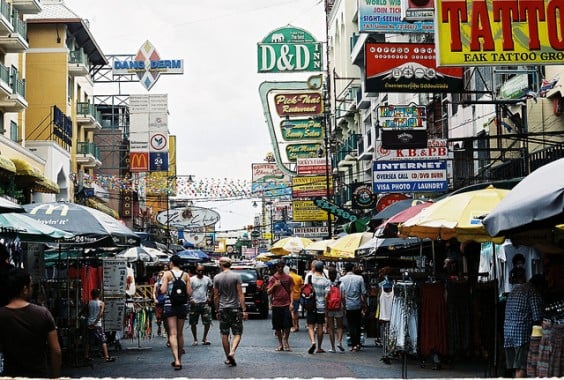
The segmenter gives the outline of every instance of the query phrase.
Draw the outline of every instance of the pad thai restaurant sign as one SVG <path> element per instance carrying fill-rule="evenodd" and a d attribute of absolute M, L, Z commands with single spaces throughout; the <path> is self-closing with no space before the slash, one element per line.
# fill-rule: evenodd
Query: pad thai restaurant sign
<path fill-rule="evenodd" d="M 441 66 L 523 65 L 561 64 L 564 59 L 564 45 L 562 19 L 564 5 L 561 0 L 528 1 L 524 0 L 507 1 L 503 0 L 488 0 L 484 1 L 448 0 L 450 1 L 436 1 L 437 9 L 435 18 L 436 32 L 435 40 L 439 49 L 437 62 Z"/>
<path fill-rule="evenodd" d="M 258 62 L 258 73 L 303 72 L 317 72 L 322 71 L 322 47 L 321 43 L 317 42 L 310 33 L 302 29 L 290 26 L 287 26 L 273 31 L 264 38 L 262 42 L 258 44 L 257 58 Z"/>
<path fill-rule="evenodd" d="M 441 68 L 436 65 L 435 44 L 389 43 L 365 43 L 365 65 L 366 69 L 365 88 L 367 92 L 459 92 L 463 90 L 463 68 Z"/>

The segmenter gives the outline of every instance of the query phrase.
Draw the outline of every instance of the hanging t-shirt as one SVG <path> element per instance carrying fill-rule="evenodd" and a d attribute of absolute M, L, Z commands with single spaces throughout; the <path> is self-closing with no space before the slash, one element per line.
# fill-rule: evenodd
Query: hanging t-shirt
<path fill-rule="evenodd" d="M 379 311 L 380 315 L 379 316 L 379 320 L 384 321 L 390 321 L 392 308 L 392 303 L 394 295 L 393 288 L 388 292 L 382 290 L 381 294 L 379 298 L 379 307 L 380 307 Z"/>

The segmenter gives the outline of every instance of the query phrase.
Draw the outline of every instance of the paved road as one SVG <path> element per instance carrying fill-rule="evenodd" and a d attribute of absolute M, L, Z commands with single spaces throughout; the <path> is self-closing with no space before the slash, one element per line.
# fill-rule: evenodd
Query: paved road
<path fill-rule="evenodd" d="M 360 378 L 402 378 L 402 368 L 406 368 L 407 378 L 467 378 L 484 377 L 484 366 L 474 363 L 459 363 L 454 366 L 438 371 L 420 367 L 420 363 L 414 360 L 408 360 L 406 367 L 398 360 L 389 365 L 384 364 L 380 359 L 382 353 L 380 348 L 375 345 L 374 339 L 368 338 L 362 352 L 327 353 L 310 355 L 306 352 L 309 347 L 309 339 L 304 329 L 291 335 L 290 342 L 293 352 L 274 352 L 278 342 L 271 331 L 271 320 L 257 320 L 253 319 L 246 322 L 242 341 L 236 355 L 237 367 L 229 367 L 224 364 L 224 355 L 221 346 L 218 323 L 214 321 L 209 334 L 210 345 L 191 346 L 192 338 L 189 328 L 185 329 L 186 343 L 186 354 L 183 359 L 183 369 L 175 372 L 170 364 L 172 357 L 169 349 L 165 347 L 166 341 L 164 337 L 156 337 L 141 341 L 140 349 L 137 341 L 121 340 L 122 351 L 110 351 L 117 361 L 105 364 L 101 358 L 95 358 L 92 367 L 63 367 L 62 376 L 75 378 L 84 377 L 170 378 L 177 377 L 204 378 L 271 378 L 275 377 L 308 378 L 316 377 L 331 378 L 341 377 Z M 330 347 L 328 337 L 326 336 L 322 347 L 326 350 Z M 306 321 L 301 319 L 302 326 Z"/>

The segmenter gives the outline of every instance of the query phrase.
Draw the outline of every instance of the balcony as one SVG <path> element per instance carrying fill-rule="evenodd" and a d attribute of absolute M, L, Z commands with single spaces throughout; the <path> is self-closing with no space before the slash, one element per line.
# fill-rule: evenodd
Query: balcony
<path fill-rule="evenodd" d="M 0 49 L 6 53 L 16 53 L 23 52 L 29 48 L 29 45 L 27 41 L 27 25 L 20 17 L 20 12 L 16 9 L 11 10 L 11 6 L 3 0 L 0 3 Z"/>
<path fill-rule="evenodd" d="M 42 9 L 42 8 L 40 0 L 12 0 L 12 6 L 20 12 L 20 14 L 35 14 L 39 13 Z"/>
<path fill-rule="evenodd" d="M 89 71 L 88 58 L 86 54 L 84 53 L 83 49 L 80 49 L 69 52 L 68 67 L 68 71 L 70 76 L 79 77 L 89 76 Z"/>
<path fill-rule="evenodd" d="M 85 168 L 101 167 L 102 163 L 99 159 L 99 149 L 96 144 L 89 142 L 78 142 L 77 145 L 76 157 L 75 158 L 77 164 Z"/>
<path fill-rule="evenodd" d="M 0 63 L 0 111 L 5 112 L 20 112 L 24 110 L 29 106 L 25 98 L 25 81 L 19 78 L 15 72 L 11 73 L 9 69 Z"/>
<path fill-rule="evenodd" d="M 76 121 L 78 125 L 86 129 L 98 130 L 102 128 L 101 124 L 99 120 L 101 120 L 101 113 L 97 109 L 95 105 L 90 103 L 84 102 L 79 102 L 76 106 Z"/>

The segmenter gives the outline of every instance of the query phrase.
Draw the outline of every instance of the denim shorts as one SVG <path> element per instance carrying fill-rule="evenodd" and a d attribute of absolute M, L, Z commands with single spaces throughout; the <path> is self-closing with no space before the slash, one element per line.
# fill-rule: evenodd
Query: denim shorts
<path fill-rule="evenodd" d="M 174 306 L 169 304 L 165 304 L 163 316 L 166 318 L 173 317 L 177 317 L 175 318 L 185 320 L 187 319 L 188 309 L 188 305 L 178 305 Z"/>

